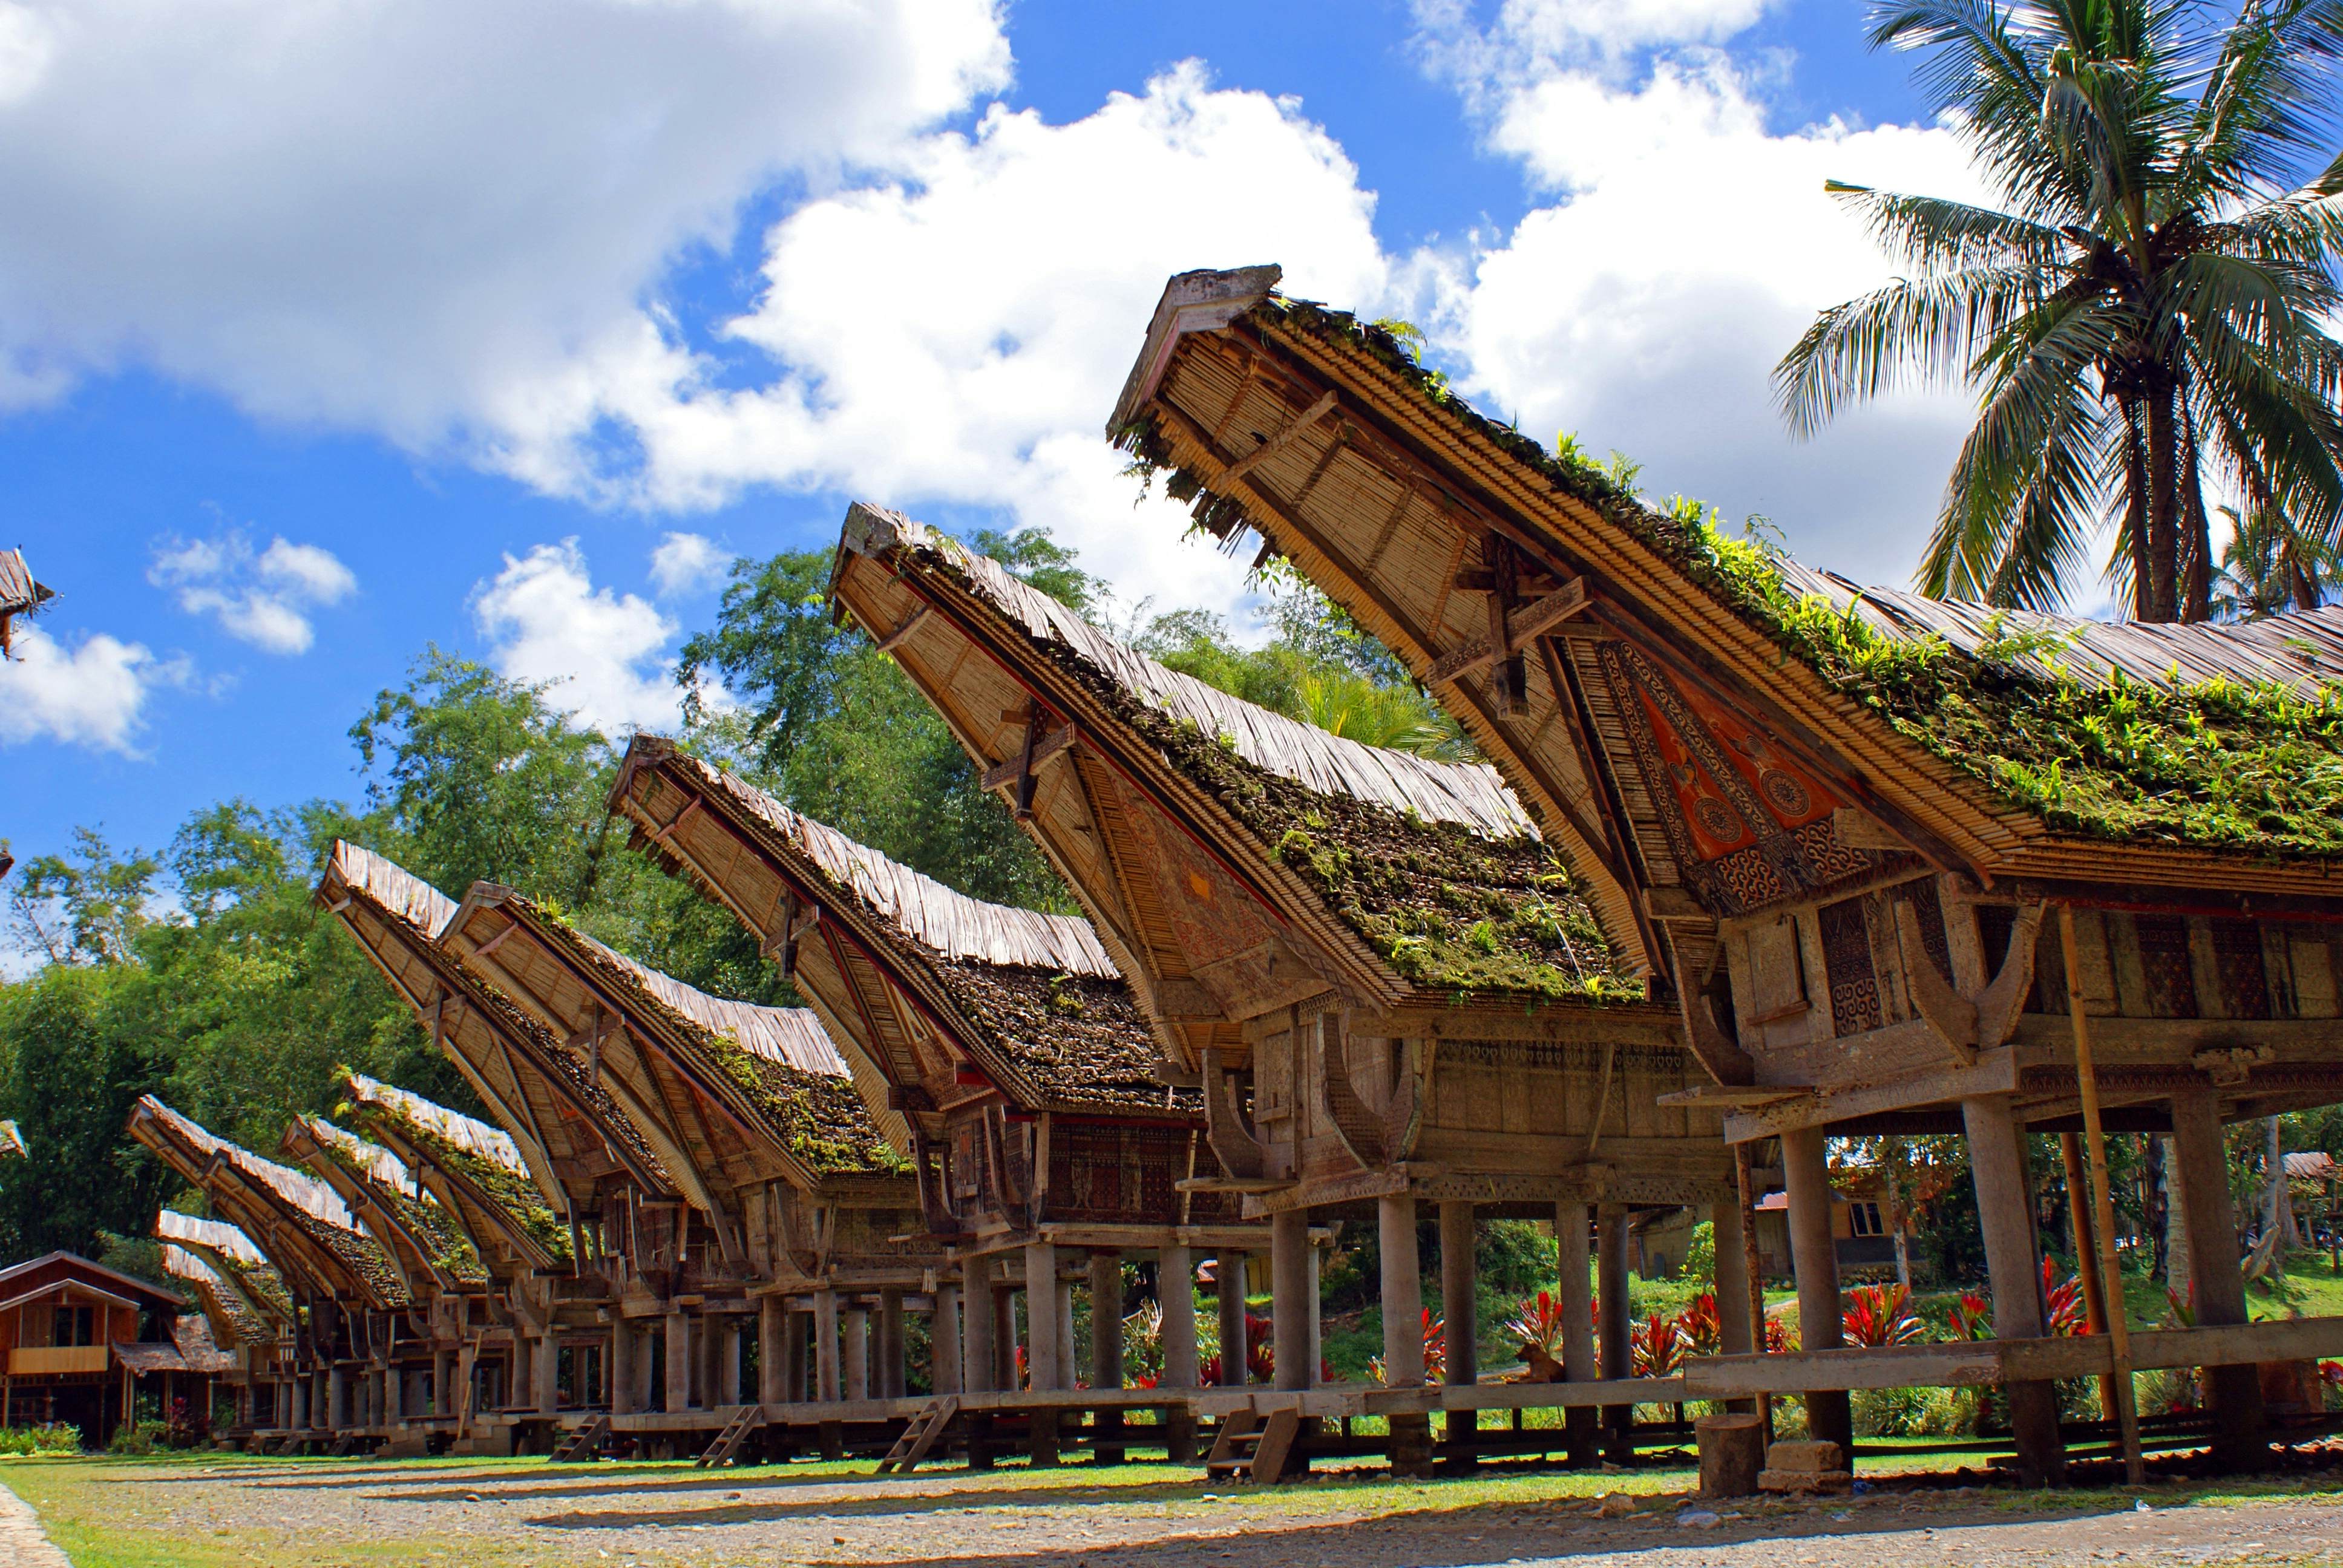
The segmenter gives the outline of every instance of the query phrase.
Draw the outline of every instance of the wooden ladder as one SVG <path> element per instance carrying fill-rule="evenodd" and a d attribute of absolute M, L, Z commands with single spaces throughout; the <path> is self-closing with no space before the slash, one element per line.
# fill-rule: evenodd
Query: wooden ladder
<path fill-rule="evenodd" d="M 908 1474 L 922 1461 L 959 1412 L 960 1401 L 957 1395 L 947 1395 L 932 1401 L 912 1417 L 877 1467 L 873 1474 Z"/>
<path fill-rule="evenodd" d="M 1232 1412 L 1223 1419 L 1205 1466 L 1208 1477 L 1233 1480 L 1274 1481 L 1282 1474 L 1286 1460 L 1300 1432 L 1300 1415 L 1288 1408 L 1272 1412 L 1265 1418 L 1251 1408 Z"/>
<path fill-rule="evenodd" d="M 762 1423 L 762 1405 L 751 1404 L 738 1408 L 729 1422 L 705 1452 L 695 1462 L 695 1468 L 711 1468 L 719 1466 L 731 1461 L 749 1435 Z"/>
<path fill-rule="evenodd" d="M 586 1422 L 565 1435 L 548 1456 L 548 1462 L 556 1463 L 597 1461 L 600 1456 L 600 1448 L 610 1429 L 610 1419 L 607 1413 L 594 1412 Z"/>

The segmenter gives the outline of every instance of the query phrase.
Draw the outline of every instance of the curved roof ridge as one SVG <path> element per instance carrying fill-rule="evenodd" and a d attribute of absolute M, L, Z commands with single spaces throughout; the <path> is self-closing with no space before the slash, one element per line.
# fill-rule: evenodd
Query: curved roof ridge
<path fill-rule="evenodd" d="M 1055 644 L 1127 692 L 1212 735 L 1228 737 L 1243 760 L 1322 794 L 1341 795 L 1431 820 L 1453 822 L 1490 839 L 1536 837 L 1537 829 L 1524 809 L 1489 763 L 1441 762 L 1403 751 L 1373 747 L 1248 702 L 1161 664 L 1093 627 L 1067 607 L 1014 577 L 1005 568 L 937 530 L 892 512 L 858 502 L 857 508 L 887 520 L 905 546 L 944 558 L 1005 615 L 1023 624 L 1029 637 Z"/>
<path fill-rule="evenodd" d="M 370 1178 L 413 1199 L 421 1196 L 412 1173 L 396 1153 L 379 1144 L 370 1142 L 318 1117 L 303 1117 L 304 1127 L 322 1143 L 361 1168 Z"/>
<path fill-rule="evenodd" d="M 720 767 L 676 752 L 796 844 L 830 878 L 914 942 L 948 960 L 980 961 L 997 966 L 1039 968 L 1106 978 L 1121 978 L 1089 921 L 1077 917 L 1050 914 L 980 900 L 899 862 L 829 826 L 789 808 Z"/>
<path fill-rule="evenodd" d="M 529 1180 L 530 1173 L 516 1142 L 504 1131 L 408 1091 L 354 1071 L 347 1078 L 354 1096 L 362 1102 L 371 1102 L 413 1122 L 427 1132 L 470 1154 L 490 1161 L 516 1176 Z"/>
<path fill-rule="evenodd" d="M 818 1076 L 850 1077 L 848 1065 L 815 1014 L 809 1009 L 771 1007 L 715 997 L 627 956 L 576 928 L 564 926 L 570 934 L 598 955 L 629 973 L 655 999 L 699 1028 L 727 1038 L 751 1053 Z"/>
<path fill-rule="evenodd" d="M 435 887 L 384 856 L 347 840 L 337 839 L 331 851 L 332 866 L 347 884 L 366 890 L 371 896 L 427 937 L 437 938 L 453 918 L 459 905 Z"/>
<path fill-rule="evenodd" d="M 267 1258 L 242 1230 L 230 1222 L 191 1216 L 166 1209 L 158 1211 L 155 1232 L 158 1239 L 206 1247 L 236 1261 L 252 1265 L 266 1265 Z"/>
<path fill-rule="evenodd" d="M 152 1095 L 142 1097 L 157 1115 L 179 1135 L 208 1154 L 216 1154 L 277 1193 L 279 1197 L 319 1221 L 338 1229 L 362 1234 L 355 1218 L 332 1188 L 322 1180 L 277 1163 L 216 1135 Z"/>

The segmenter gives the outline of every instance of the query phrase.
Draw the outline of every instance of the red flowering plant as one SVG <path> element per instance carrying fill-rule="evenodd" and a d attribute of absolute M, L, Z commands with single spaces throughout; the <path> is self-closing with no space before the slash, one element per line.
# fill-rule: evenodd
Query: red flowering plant
<path fill-rule="evenodd" d="M 1654 1312 L 1646 1322 L 1636 1324 L 1631 1330 L 1633 1375 L 1640 1377 L 1666 1377 L 1679 1371 L 1684 1346 L 1678 1322 Z"/>
<path fill-rule="evenodd" d="M 1916 1342 L 1925 1338 L 1925 1325 L 1911 1305 L 1909 1287 L 1899 1284 L 1893 1286 L 1860 1286 L 1851 1290 L 1842 1316 L 1845 1342 L 1852 1345 L 1875 1347 Z"/>
<path fill-rule="evenodd" d="M 1422 1356 L 1427 1382 L 1443 1382 L 1446 1373 L 1444 1318 L 1435 1318 L 1429 1309 L 1423 1309 L 1421 1316 Z M 1387 1368 L 1383 1356 L 1375 1356 L 1369 1362 L 1369 1372 L 1377 1382 L 1388 1382 Z"/>
<path fill-rule="evenodd" d="M 1703 1292 L 1693 1300 L 1676 1319 L 1676 1329 L 1684 1354 L 1696 1356 L 1715 1355 L 1721 1351 L 1721 1322 L 1715 1292 Z"/>
<path fill-rule="evenodd" d="M 1974 1292 L 1964 1292 L 1947 1311 L 1948 1336 L 1954 1340 L 1978 1341 L 1993 1338 L 1989 1300 Z"/>
<path fill-rule="evenodd" d="M 2089 1333 L 2087 1302 L 2080 1274 L 2071 1275 L 2060 1281 L 2053 1259 L 2046 1257 L 2041 1261 L 2041 1279 L 2044 1300 L 2048 1312 L 2047 1328 L 2052 1334 L 2064 1337 L 2084 1336 Z"/>

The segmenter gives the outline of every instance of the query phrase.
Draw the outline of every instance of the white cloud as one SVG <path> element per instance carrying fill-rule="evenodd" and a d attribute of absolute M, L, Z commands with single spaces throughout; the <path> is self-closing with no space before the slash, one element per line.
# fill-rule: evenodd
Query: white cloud
<path fill-rule="evenodd" d="M 1780 0 L 1503 0 L 1486 29 L 1474 25 L 1469 0 L 1416 0 L 1412 7 L 1419 30 L 1417 45 L 1430 66 L 1473 94 L 1499 94 L 1564 69 L 1584 68 L 1591 56 L 1659 45 L 1724 42 L 1748 28 Z"/>
<path fill-rule="evenodd" d="M 0 743 L 14 744 L 45 737 L 65 743 L 134 755 L 148 692 L 156 686 L 184 683 L 188 671 L 182 660 L 160 660 L 143 644 L 124 642 L 104 632 L 89 636 L 69 651 L 36 624 L 20 623 L 12 629 L 15 656 L 0 663 Z"/>
<path fill-rule="evenodd" d="M 673 678 L 675 660 L 665 651 L 679 628 L 647 599 L 593 587 L 587 561 L 574 538 L 538 546 L 520 558 L 507 555 L 499 575 L 476 588 L 471 604 L 479 630 L 491 640 L 495 666 L 507 677 L 528 683 L 550 683 L 548 699 L 592 728 L 614 736 L 634 729 L 673 729 L 679 720 L 680 695 Z M 719 705 L 725 699 L 719 689 L 703 694 Z"/>
<path fill-rule="evenodd" d="M 171 539 L 157 546 L 147 577 L 151 583 L 172 589 L 181 608 L 190 614 L 214 616 L 230 635 L 277 655 L 300 655 L 313 645 L 315 630 L 309 612 L 340 603 L 357 591 L 357 576 L 332 553 L 318 546 L 294 543 L 280 536 L 257 553 L 242 532 L 231 531 L 211 538 Z"/>
<path fill-rule="evenodd" d="M 997 0 L 349 0 L 289 6 L 277 0 L 0 0 L 0 398 L 34 399 L 133 357 L 226 395 L 251 412 L 379 429 L 420 448 L 469 437 L 493 450 L 489 416 L 555 367 L 598 364 L 642 327 L 642 299 L 677 256 L 699 242 L 729 243 L 740 203 L 785 179 L 827 188 L 850 169 L 891 163 L 903 141 L 1006 80 L 1009 60 Z"/>
<path fill-rule="evenodd" d="M 733 558 L 705 536 L 686 532 L 669 532 L 650 555 L 650 579 L 660 597 L 670 598 L 712 585 L 723 578 Z"/>
<path fill-rule="evenodd" d="M 1906 581 L 1916 559 L 1972 405 L 1948 392 L 1899 395 L 1843 419 L 1816 442 L 1794 443 L 1774 407 L 1771 368 L 1821 308 L 1889 281 L 1892 271 L 1858 225 L 1822 191 L 1826 177 L 1963 196 L 1976 183 L 1954 134 L 1941 127 L 1824 123 L 1778 134 L 1768 127 L 1767 93 L 1781 62 L 1745 63 L 1710 47 L 1662 51 L 1626 80 L 1617 64 L 1544 38 L 1530 67 L 1466 85 L 1493 149 L 1518 158 L 1534 189 L 1548 196 L 1498 243 L 1440 268 L 1434 337 L 1470 395 L 1544 440 L 1570 430 L 1599 453 L 1614 447 L 1644 463 L 1646 488 L 1700 496 L 1737 517 L 1767 514 L 1803 557 L 1874 581 Z M 1732 1 L 1711 9 L 1729 31 Z"/>
<path fill-rule="evenodd" d="M 1101 431 L 1166 276 L 1192 266 L 1280 260 L 1295 291 L 1369 306 L 1386 293 L 1388 269 L 1370 227 L 1373 200 L 1341 149 L 1292 103 L 1250 92 L 1216 90 L 1192 62 L 1066 126 L 995 106 L 970 134 L 930 136 L 908 159 L 904 178 L 809 201 L 765 236 L 764 294 L 721 334 L 772 357 L 773 374 L 746 387 L 716 382 L 709 367 L 647 327 L 631 353 L 568 375 L 508 412 L 515 468 L 548 487 L 626 496 L 659 508 L 712 504 L 758 484 L 860 492 L 913 509 L 932 502 L 1006 509 L 1018 523 L 1047 525 L 1110 578 L 1178 598 L 1233 602 L 1243 568 L 1180 542 L 1178 510 L 1159 500 L 1134 520 L 1131 490 Z M 608 422 L 631 432 L 628 467 L 597 474 L 588 437 Z"/>

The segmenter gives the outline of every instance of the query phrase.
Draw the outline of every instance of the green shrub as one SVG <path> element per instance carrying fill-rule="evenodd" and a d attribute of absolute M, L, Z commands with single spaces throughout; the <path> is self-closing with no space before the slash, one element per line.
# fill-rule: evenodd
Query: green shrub
<path fill-rule="evenodd" d="M 1713 1285 L 1715 1278 L 1715 1253 L 1714 1221 L 1702 1221 L 1694 1227 L 1682 1267 L 1682 1273 L 1685 1278 Z"/>
<path fill-rule="evenodd" d="M 15 1457 L 50 1454 L 76 1454 L 82 1447 L 82 1433 L 78 1428 L 70 1424 L 52 1422 L 31 1426 L 0 1429 L 0 1456 Z"/>
<path fill-rule="evenodd" d="M 116 1429 L 106 1450 L 111 1455 L 139 1457 L 149 1456 L 167 1450 L 166 1423 L 158 1420 L 148 1419 L 126 1423 Z"/>

